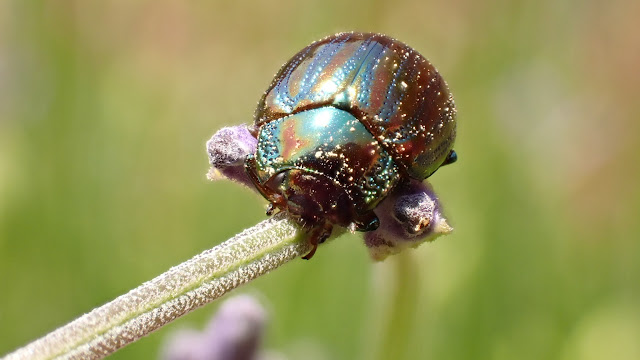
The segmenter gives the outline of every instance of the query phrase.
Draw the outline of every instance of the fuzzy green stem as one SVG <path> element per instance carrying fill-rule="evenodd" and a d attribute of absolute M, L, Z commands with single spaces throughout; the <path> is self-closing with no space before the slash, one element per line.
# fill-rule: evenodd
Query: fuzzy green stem
<path fill-rule="evenodd" d="M 310 247 L 303 232 L 294 222 L 282 215 L 277 215 L 250 228 L 233 238 L 182 263 L 150 281 L 37 340 L 7 355 L 4 359 L 100 359 L 162 327 L 174 320 L 220 297 L 231 290 L 260 276 L 310 251 Z"/>

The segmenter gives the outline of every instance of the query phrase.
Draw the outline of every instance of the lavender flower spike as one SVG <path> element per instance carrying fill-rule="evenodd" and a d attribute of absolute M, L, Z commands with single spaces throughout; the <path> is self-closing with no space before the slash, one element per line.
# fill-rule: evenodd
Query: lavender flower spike
<path fill-rule="evenodd" d="M 269 272 L 282 265 L 309 252 L 311 247 L 299 225 L 281 214 L 276 215 L 242 232 L 231 239 L 190 259 L 108 303 L 7 355 L 5 360 L 32 359 L 100 359 L 145 336 L 176 319 L 216 299 L 235 288 Z"/>

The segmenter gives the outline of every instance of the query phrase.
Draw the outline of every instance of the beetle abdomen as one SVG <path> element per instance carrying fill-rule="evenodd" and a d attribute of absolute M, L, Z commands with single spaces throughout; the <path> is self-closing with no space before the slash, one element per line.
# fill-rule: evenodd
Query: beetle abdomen
<path fill-rule="evenodd" d="M 455 138 L 455 106 L 446 84 L 434 67 L 423 57 L 405 44 L 383 35 L 366 33 L 341 33 L 316 42 L 303 49 L 281 68 L 259 103 L 256 113 L 256 125 L 260 126 L 281 117 L 325 106 L 333 106 L 348 112 L 358 119 L 395 161 L 409 176 L 421 180 L 429 176 L 445 161 Z"/>

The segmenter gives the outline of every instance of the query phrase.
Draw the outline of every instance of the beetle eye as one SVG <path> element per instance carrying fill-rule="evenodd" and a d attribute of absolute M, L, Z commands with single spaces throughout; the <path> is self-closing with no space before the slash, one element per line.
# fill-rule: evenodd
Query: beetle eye
<path fill-rule="evenodd" d="M 453 150 L 451 150 L 448 155 L 444 162 L 443 162 L 441 166 L 448 165 L 456 162 L 457 160 L 457 153 Z"/>

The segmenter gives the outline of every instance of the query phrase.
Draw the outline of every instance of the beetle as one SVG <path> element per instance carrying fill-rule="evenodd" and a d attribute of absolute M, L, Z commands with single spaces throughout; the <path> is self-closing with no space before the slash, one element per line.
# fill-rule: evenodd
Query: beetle
<path fill-rule="evenodd" d="M 406 44 L 381 34 L 349 32 L 336 34 L 313 43 L 301 50 L 283 65 L 258 103 L 252 133 L 257 139 L 257 150 L 245 158 L 244 165 L 245 171 L 257 189 L 270 204 L 266 214 L 271 215 L 275 210 L 286 211 L 310 232 L 309 241 L 313 247 L 305 259 L 312 258 L 318 244 L 329 238 L 334 225 L 346 227 L 353 231 L 373 231 L 380 225 L 373 209 L 399 185 L 411 179 L 422 181 L 434 173 L 439 167 L 456 161 L 457 156 L 453 148 L 456 132 L 456 111 L 454 101 L 446 83 L 431 63 Z"/>

